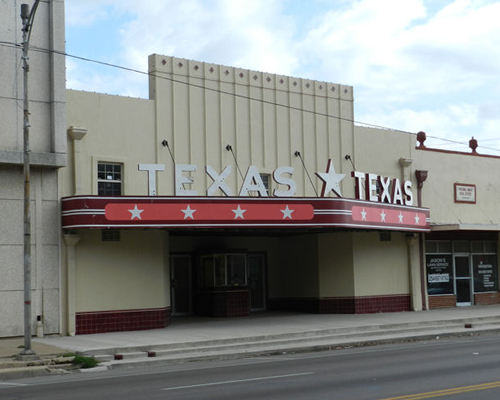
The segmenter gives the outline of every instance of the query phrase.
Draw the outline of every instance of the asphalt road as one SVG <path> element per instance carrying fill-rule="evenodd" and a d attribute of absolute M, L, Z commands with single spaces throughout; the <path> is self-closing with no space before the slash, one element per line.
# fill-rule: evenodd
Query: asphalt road
<path fill-rule="evenodd" d="M 432 399 L 500 399 L 500 336 L 480 336 L 427 342 L 391 345 L 303 354 L 292 354 L 236 360 L 181 364 L 151 368 L 127 369 L 27 379 L 0 383 L 0 400 L 28 399 L 32 400 L 129 399 L 239 399 L 281 399 L 376 400 L 380 399 L 403 400 Z"/>

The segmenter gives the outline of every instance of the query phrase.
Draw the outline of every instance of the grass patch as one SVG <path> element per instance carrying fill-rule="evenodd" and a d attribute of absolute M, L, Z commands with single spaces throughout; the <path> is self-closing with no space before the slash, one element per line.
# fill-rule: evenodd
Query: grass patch
<path fill-rule="evenodd" d="M 90 368 L 97 366 L 98 362 L 94 357 L 91 357 L 79 355 L 75 355 L 74 359 L 73 360 L 73 365 L 77 366 L 83 369 Z"/>

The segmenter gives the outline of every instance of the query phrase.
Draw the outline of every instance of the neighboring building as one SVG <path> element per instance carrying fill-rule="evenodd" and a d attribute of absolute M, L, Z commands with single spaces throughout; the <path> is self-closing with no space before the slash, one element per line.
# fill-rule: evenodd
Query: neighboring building
<path fill-rule="evenodd" d="M 324 313 L 354 313 L 415 310 L 431 307 L 499 302 L 497 253 L 500 216 L 496 202 L 500 193 L 500 158 L 467 153 L 439 151 L 417 146 L 415 135 L 354 126 L 353 87 L 289 77 L 152 54 L 150 58 L 150 100 L 68 90 L 69 166 L 59 171 L 64 243 L 62 269 L 64 317 L 63 332 L 71 334 L 166 327 L 172 315 L 192 314 L 222 316 L 241 316 L 253 311 L 280 309 Z"/>
<path fill-rule="evenodd" d="M 35 18 L 31 38 L 31 45 L 49 51 L 38 51 L 32 48 L 29 53 L 29 103 L 31 127 L 30 144 L 31 153 L 32 269 L 32 313 L 34 322 L 39 314 L 43 319 L 46 333 L 60 333 L 60 217 L 57 170 L 66 164 L 65 77 L 65 57 L 50 51 L 64 52 L 64 1 L 54 0 L 40 2 Z M 24 326 L 23 313 L 24 306 L 23 285 L 23 189 L 24 185 L 23 166 L 23 88 L 22 49 L 14 45 L 22 43 L 20 8 L 22 2 L 32 5 L 34 1 L 0 0 L 0 153 L 0 336 L 13 336 L 22 335 Z"/>

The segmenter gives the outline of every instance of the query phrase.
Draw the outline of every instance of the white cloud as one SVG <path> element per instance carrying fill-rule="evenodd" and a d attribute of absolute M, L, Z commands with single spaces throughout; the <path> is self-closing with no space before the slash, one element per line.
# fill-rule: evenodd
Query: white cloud
<path fill-rule="evenodd" d="M 242 1 L 229 0 L 207 1 L 197 0 L 171 1 L 146 1 L 138 2 L 129 0 L 121 3 L 130 12 L 134 11 L 136 16 L 132 22 L 122 28 L 122 43 L 125 59 L 134 66 L 145 68 L 148 54 L 157 53 L 255 69 L 288 74 L 292 72 L 297 62 L 291 48 L 293 29 L 290 18 L 283 15 L 280 2 L 267 0 Z"/>
<path fill-rule="evenodd" d="M 482 120 L 479 115 L 479 109 L 477 105 L 471 104 L 450 104 L 441 109 L 429 109 L 418 111 L 409 108 L 388 110 L 384 113 L 366 114 L 360 114 L 359 120 L 377 125 L 414 133 L 422 130 L 428 134 L 427 146 L 470 152 L 468 141 L 474 136 L 479 142 L 478 152 L 500 155 L 500 141 L 498 133 L 498 124 Z"/>
<path fill-rule="evenodd" d="M 128 16 L 120 29 L 121 43 L 117 44 L 120 56 L 116 63 L 146 71 L 148 54 L 157 53 L 246 68 L 354 85 L 356 120 L 412 131 L 425 130 L 428 134 L 466 142 L 473 135 L 481 142 L 481 138 L 494 139 L 500 129 L 498 101 L 500 90 L 497 74 L 500 69 L 500 25 L 496 22 L 500 11 L 500 1 L 449 0 L 441 9 L 431 9 L 425 0 L 361 0 L 336 3 L 320 2 L 321 12 L 309 19 L 307 26 L 295 24 L 302 19 L 294 16 L 285 8 L 289 3 L 277 0 L 185 0 L 181 1 L 89 0 L 79 2 L 67 0 L 69 24 L 81 24 L 105 18 L 111 19 L 113 14 Z M 141 75 L 110 71 L 104 75 L 88 73 L 67 81 L 96 86 L 91 89 L 121 94 L 147 96 L 147 82 Z M 500 141 L 488 140 L 488 146 L 500 148 Z M 75 69 L 67 74 L 76 77 Z"/>

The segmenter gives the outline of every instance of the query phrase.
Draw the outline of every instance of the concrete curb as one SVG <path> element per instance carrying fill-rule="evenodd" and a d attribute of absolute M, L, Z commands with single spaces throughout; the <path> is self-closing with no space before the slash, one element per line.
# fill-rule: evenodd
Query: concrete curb
<path fill-rule="evenodd" d="M 0 381 L 4 381 L 17 379 L 37 377 L 51 375 L 61 375 L 69 373 L 67 370 L 59 368 L 53 368 L 46 366 L 32 366 L 30 367 L 21 367 L 5 369 L 0 370 Z"/>
<path fill-rule="evenodd" d="M 490 329 L 476 330 L 439 332 L 404 336 L 403 337 L 371 338 L 328 344 L 317 344 L 311 343 L 310 345 L 279 348 L 280 349 L 267 349 L 246 351 L 214 354 L 203 354 L 184 357 L 156 357 L 141 359 L 133 359 L 110 362 L 109 369 L 130 368 L 163 365 L 167 363 L 184 363 L 200 361 L 228 360 L 261 356 L 267 356 L 300 353 L 339 350 L 349 348 L 357 348 L 387 344 L 406 343 L 421 341 L 431 341 L 455 337 L 478 336 L 482 334 L 495 333 L 500 333 L 500 327 Z"/>
<path fill-rule="evenodd" d="M 59 375 L 69 373 L 68 371 L 72 366 L 71 362 L 72 358 L 66 358 L 55 355 L 51 357 L 45 355 L 43 358 L 30 361 L 21 362 L 10 359 L 0 359 L 0 382 L 8 380 L 51 375 Z"/>
<path fill-rule="evenodd" d="M 342 336 L 349 337 L 355 336 L 362 337 L 364 333 L 368 336 L 391 334 L 397 335 L 405 332 L 410 334 L 415 331 L 428 331 L 432 330 L 439 331 L 440 329 L 458 331 L 464 329 L 465 324 L 471 324 L 475 330 L 482 329 L 479 327 L 500 323 L 500 317 L 490 318 L 462 318 L 443 321 L 428 321 L 421 323 L 409 323 L 379 324 L 365 325 L 353 327 L 318 329 L 303 331 L 299 331 L 237 337 L 219 338 L 214 339 L 198 340 L 186 342 L 176 342 L 165 344 L 152 344 L 130 345 L 115 347 L 102 347 L 78 351 L 78 353 L 89 356 L 96 356 L 104 354 L 129 353 L 138 352 L 159 351 L 165 349 L 169 350 L 190 348 L 200 346 L 214 346 L 232 344 L 236 346 L 239 344 L 245 344 L 250 342 L 271 341 L 276 341 L 293 339 L 298 341 L 302 341 L 320 339 L 326 335 L 338 336 L 341 340 Z"/>

